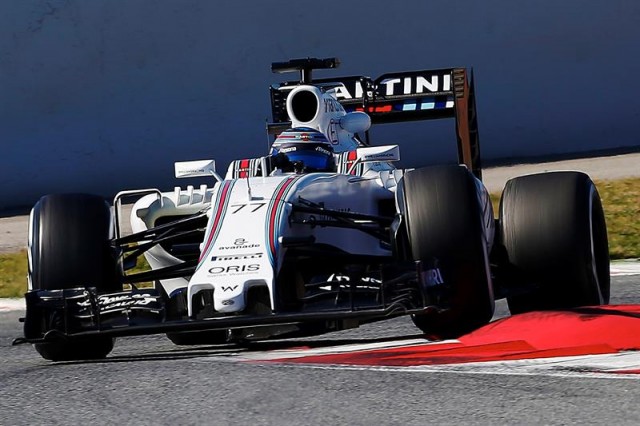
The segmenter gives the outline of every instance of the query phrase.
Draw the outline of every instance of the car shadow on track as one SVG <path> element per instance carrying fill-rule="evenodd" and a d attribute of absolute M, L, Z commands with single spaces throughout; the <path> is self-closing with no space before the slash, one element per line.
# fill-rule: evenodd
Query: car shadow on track
<path fill-rule="evenodd" d="M 309 338 L 235 343 L 210 345 L 176 346 L 170 349 L 149 353 L 118 355 L 96 360 L 61 361 L 50 364 L 58 366 L 84 364 L 102 364 L 159 361 L 172 361 L 184 359 L 192 359 L 214 357 L 234 359 L 239 356 L 255 353 L 286 350 L 291 349 L 317 349 L 331 347 L 341 348 L 341 346 L 356 345 L 381 344 L 394 342 L 401 343 L 408 340 L 423 339 L 427 342 L 429 341 L 422 333 L 412 335 L 379 338 L 367 338 L 323 339 L 309 340 Z"/>

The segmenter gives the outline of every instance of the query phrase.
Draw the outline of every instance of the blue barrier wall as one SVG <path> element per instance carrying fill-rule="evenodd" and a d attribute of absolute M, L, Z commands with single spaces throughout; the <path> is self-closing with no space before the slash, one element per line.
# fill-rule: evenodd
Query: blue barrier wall
<path fill-rule="evenodd" d="M 0 208 L 29 204 L 48 192 L 83 191 L 111 194 L 122 188 L 158 186 L 164 189 L 174 186 L 172 161 L 214 157 L 223 171 L 230 159 L 266 153 L 265 120 L 270 114 L 267 86 L 281 77 L 270 73 L 270 62 L 305 56 L 338 56 L 343 62 L 337 73 L 377 76 L 385 72 L 451 66 L 473 66 L 476 76 L 482 152 L 485 158 L 519 157 L 638 145 L 640 125 L 640 55 L 640 3 L 633 1 L 564 0 L 512 1 L 352 1 L 144 0 L 113 1 L 51 0 L 7 0 L 0 3 Z M 454 149 L 452 123 L 414 123 L 402 126 L 386 125 L 373 130 L 374 143 L 401 143 L 405 167 L 452 159 Z"/>

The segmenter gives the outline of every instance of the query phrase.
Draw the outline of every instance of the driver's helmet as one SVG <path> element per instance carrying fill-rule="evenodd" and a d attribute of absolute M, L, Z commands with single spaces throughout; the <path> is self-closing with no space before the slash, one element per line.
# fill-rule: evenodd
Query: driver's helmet
<path fill-rule="evenodd" d="M 314 129 L 305 127 L 299 127 L 283 131 L 276 139 L 272 147 L 271 156 L 277 158 L 278 168 L 286 172 L 295 172 L 299 173 L 314 172 L 332 172 L 336 171 L 336 166 L 334 158 L 332 146 L 324 134 Z"/>

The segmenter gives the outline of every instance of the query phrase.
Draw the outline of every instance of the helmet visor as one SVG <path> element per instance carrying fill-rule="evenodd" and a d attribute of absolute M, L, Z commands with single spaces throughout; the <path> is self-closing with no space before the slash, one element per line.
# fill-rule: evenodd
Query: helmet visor
<path fill-rule="evenodd" d="M 335 168 L 335 163 L 332 155 L 313 150 L 295 150 L 297 151 L 287 152 L 286 154 L 288 158 L 292 163 L 301 162 L 307 171 L 333 171 Z"/>

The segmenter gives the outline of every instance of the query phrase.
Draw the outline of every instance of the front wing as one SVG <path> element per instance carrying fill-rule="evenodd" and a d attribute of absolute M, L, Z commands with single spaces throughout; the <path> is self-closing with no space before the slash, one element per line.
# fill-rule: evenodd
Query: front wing
<path fill-rule="evenodd" d="M 41 290 L 31 291 L 26 294 L 27 312 L 24 322 L 24 338 L 16 339 L 15 343 L 41 343 L 58 340 L 82 338 L 98 335 L 116 337 L 176 332 L 243 329 L 250 327 L 266 327 L 323 323 L 321 332 L 326 332 L 355 327 L 361 324 L 409 314 L 423 314 L 434 310 L 436 294 L 427 273 L 421 272 L 421 263 L 416 262 L 416 272 L 409 272 L 386 283 L 380 283 L 375 304 L 370 299 L 363 304 L 357 295 L 360 290 L 355 285 L 342 296 L 349 303 L 293 312 L 274 312 L 267 314 L 249 314 L 221 315 L 203 319 L 170 319 L 168 306 L 162 294 L 157 289 L 139 289 L 111 294 L 98 295 L 95 288 L 79 288 L 59 290 Z"/>

